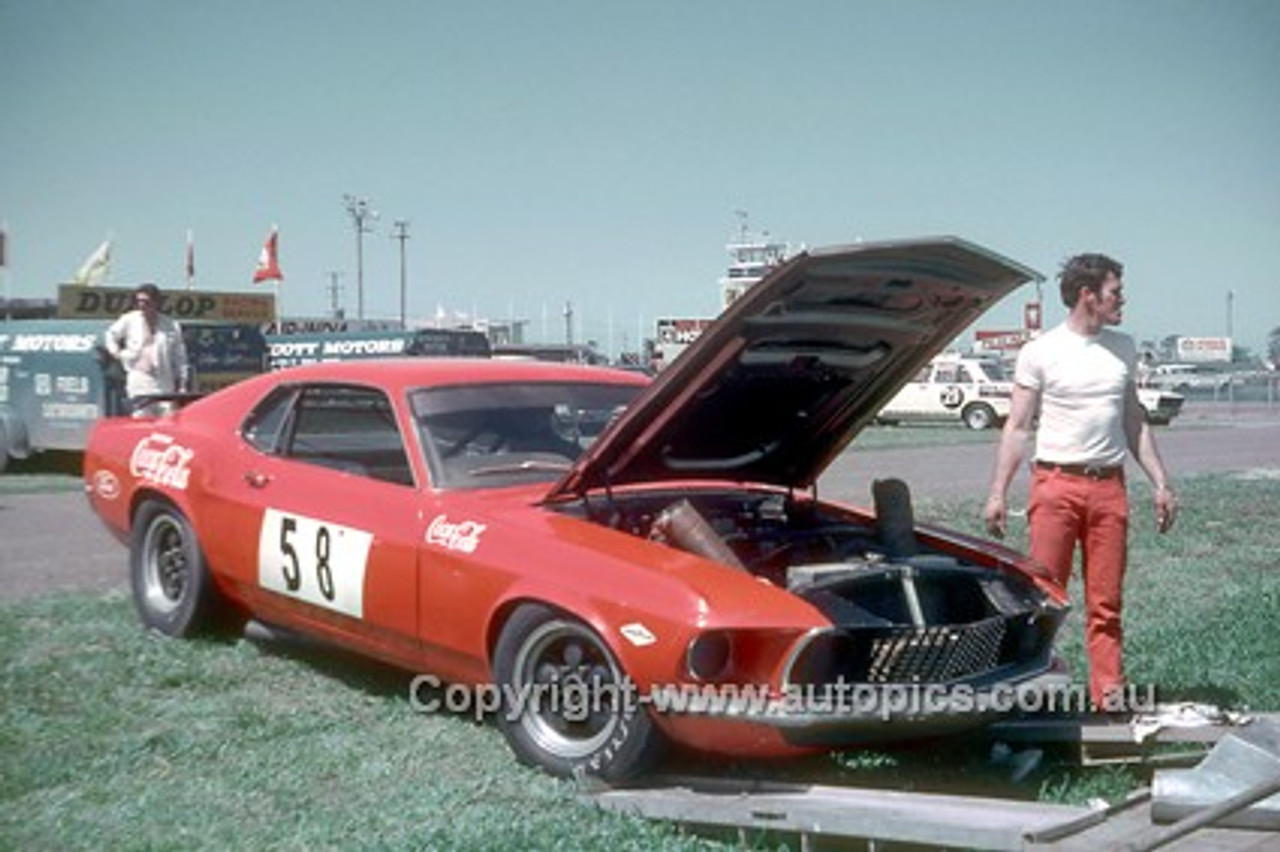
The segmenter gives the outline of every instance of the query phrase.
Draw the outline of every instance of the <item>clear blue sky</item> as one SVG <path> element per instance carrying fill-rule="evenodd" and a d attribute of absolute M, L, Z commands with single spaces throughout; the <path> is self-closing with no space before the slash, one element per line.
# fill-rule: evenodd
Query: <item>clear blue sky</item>
<path fill-rule="evenodd" d="M 429 318 L 437 309 L 530 319 L 532 335 L 563 338 L 562 308 L 570 300 L 580 323 L 575 336 L 629 346 L 661 316 L 712 315 L 737 209 L 777 238 L 810 245 L 945 233 L 972 239 L 1052 275 L 1066 254 L 1102 250 L 1126 262 L 1127 330 L 1136 336 L 1225 334 L 1231 290 L 1236 339 L 1257 352 L 1280 321 L 1280 1 L 1246 0 L 831 2 L 543 0 L 539 2 L 244 2 L 240 0 L 0 0 L 0 216 L 10 230 L 9 286 L 14 296 L 51 296 L 104 238 L 114 239 L 113 283 L 183 287 L 186 233 L 194 231 L 198 287 L 245 290 L 270 225 L 279 225 L 284 313 L 315 316 L 327 311 L 329 271 L 340 271 L 348 313 L 356 313 L 355 237 L 342 195 L 367 196 L 381 217 L 365 240 L 365 315 L 391 318 L 398 313 L 399 250 L 390 235 L 393 220 L 408 219 L 409 315 Z M 979 323 L 988 329 L 1016 326 L 1026 293 L 1018 293 Z M 1049 288 L 1045 320 L 1058 321 L 1063 311 Z"/>

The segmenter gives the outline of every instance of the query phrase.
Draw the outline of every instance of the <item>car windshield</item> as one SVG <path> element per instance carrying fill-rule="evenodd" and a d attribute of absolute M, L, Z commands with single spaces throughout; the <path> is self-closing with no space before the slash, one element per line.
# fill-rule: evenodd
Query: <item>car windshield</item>
<path fill-rule="evenodd" d="M 523 382 L 421 389 L 411 393 L 411 404 L 433 483 L 442 488 L 483 488 L 538 481 L 557 481 L 621 410 L 633 399 L 642 387 L 628 384 L 573 382 Z"/>

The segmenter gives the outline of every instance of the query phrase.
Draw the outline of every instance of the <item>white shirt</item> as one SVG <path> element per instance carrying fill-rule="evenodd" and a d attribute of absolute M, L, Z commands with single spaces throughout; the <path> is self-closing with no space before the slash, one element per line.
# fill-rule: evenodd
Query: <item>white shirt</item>
<path fill-rule="evenodd" d="M 1017 357 L 1014 379 L 1018 385 L 1040 392 L 1040 403 L 1035 456 L 1037 460 L 1065 464 L 1119 465 L 1127 455 L 1127 441 L 1124 428 L 1125 399 L 1137 365 L 1136 348 L 1130 336 L 1107 328 L 1092 336 L 1078 334 L 1063 323 L 1024 346 Z"/>
<path fill-rule="evenodd" d="M 157 314 L 154 330 L 150 329 L 142 310 L 133 310 L 124 314 L 114 322 L 106 332 L 105 343 L 108 352 L 120 360 L 126 371 L 126 393 L 129 397 L 175 392 L 187 366 L 187 355 L 179 324 L 164 314 Z"/>

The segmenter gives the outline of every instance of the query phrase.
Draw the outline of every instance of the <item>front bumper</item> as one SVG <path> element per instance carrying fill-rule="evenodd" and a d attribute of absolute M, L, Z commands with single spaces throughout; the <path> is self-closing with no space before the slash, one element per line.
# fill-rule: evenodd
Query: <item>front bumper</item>
<path fill-rule="evenodd" d="M 773 729 L 790 747 L 834 747 L 964 733 L 1011 714 L 1084 709 L 1080 704 L 1087 701 L 1087 694 L 1073 683 L 1065 672 L 1051 670 L 981 686 L 962 684 L 876 684 L 839 682 L 827 684 L 786 687 L 780 695 L 765 695 L 748 687 L 726 684 L 699 689 L 678 707 L 678 715 Z"/>

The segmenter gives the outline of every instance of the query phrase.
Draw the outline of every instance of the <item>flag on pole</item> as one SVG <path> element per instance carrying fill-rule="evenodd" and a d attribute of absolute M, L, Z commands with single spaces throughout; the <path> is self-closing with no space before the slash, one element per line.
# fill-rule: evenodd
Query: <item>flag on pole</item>
<path fill-rule="evenodd" d="M 110 272 L 111 256 L 111 240 L 107 239 L 102 242 L 88 257 L 71 279 L 71 283 L 83 286 L 96 286 L 106 280 Z"/>
<path fill-rule="evenodd" d="M 189 229 L 187 232 L 186 255 L 186 268 L 187 288 L 192 289 L 194 285 L 195 271 L 193 232 Z"/>
<path fill-rule="evenodd" d="M 278 255 L 278 228 L 273 225 L 271 232 L 262 249 L 253 277 L 254 284 L 269 280 L 280 281 L 284 278 L 279 266 Z"/>

